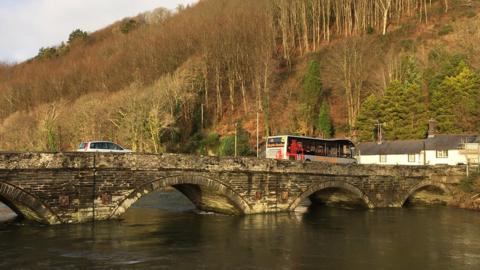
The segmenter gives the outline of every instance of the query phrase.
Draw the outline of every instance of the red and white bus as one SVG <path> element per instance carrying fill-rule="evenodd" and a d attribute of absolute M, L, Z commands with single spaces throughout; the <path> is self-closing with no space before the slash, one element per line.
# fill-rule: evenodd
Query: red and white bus
<path fill-rule="evenodd" d="M 324 139 L 300 136 L 286 135 L 281 136 L 276 136 L 268 137 L 266 147 L 266 157 L 273 159 L 285 159 L 294 160 L 315 161 L 337 163 L 347 164 L 350 163 L 356 163 L 355 154 L 355 147 L 354 143 L 347 139 Z"/>

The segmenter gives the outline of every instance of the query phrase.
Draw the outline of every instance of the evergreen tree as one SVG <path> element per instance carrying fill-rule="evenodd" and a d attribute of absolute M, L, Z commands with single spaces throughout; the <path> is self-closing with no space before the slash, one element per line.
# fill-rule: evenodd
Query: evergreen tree
<path fill-rule="evenodd" d="M 373 141 L 378 138 L 376 138 L 377 129 L 376 128 L 377 121 L 379 121 L 381 117 L 380 112 L 380 103 L 376 96 L 372 94 L 363 102 L 360 111 L 359 116 L 357 120 L 357 136 L 360 141 Z"/>
<path fill-rule="evenodd" d="M 437 88 L 432 90 L 431 99 L 431 112 L 433 116 L 438 122 L 439 131 L 443 133 L 458 133 L 478 131 L 478 119 L 480 107 L 479 103 L 480 81 L 480 76 L 476 73 L 464 62 L 460 62 L 455 75 L 445 77 L 441 84 Z"/>
<path fill-rule="evenodd" d="M 385 95 L 382 99 L 380 107 L 381 109 L 381 117 L 380 121 L 385 124 L 383 131 L 384 131 L 384 138 L 390 140 L 400 139 L 400 129 L 404 128 L 399 125 L 401 119 L 405 117 L 407 110 L 406 108 L 402 107 L 401 101 L 404 97 L 403 92 L 403 88 L 401 82 L 397 80 L 393 80 L 389 85 L 385 91 Z"/>
<path fill-rule="evenodd" d="M 69 36 L 68 40 L 68 44 L 71 45 L 78 40 L 84 41 L 87 40 L 88 36 L 88 33 L 85 31 L 79 30 L 81 29 L 77 29 L 73 31 L 72 31 Z"/>
<path fill-rule="evenodd" d="M 320 66 L 318 61 L 312 60 L 309 64 L 308 70 L 303 79 L 303 86 L 301 98 L 303 118 L 308 128 L 310 133 L 312 133 L 318 114 L 318 106 L 322 93 L 322 83 L 320 77 Z"/>
<path fill-rule="evenodd" d="M 321 107 L 320 109 L 319 116 L 318 118 L 316 127 L 318 131 L 322 134 L 322 137 L 326 138 L 330 138 L 333 136 L 334 132 L 333 126 L 330 114 L 330 109 L 328 105 L 324 102 Z"/>
<path fill-rule="evenodd" d="M 422 83 L 422 75 L 418 67 L 415 59 L 411 57 L 407 57 L 402 63 L 400 80 L 396 80 L 392 81 L 385 91 L 385 95 L 381 103 L 382 123 L 385 123 L 385 138 L 390 140 L 423 138 L 426 134 L 428 118 L 427 109 L 421 87 Z"/>
<path fill-rule="evenodd" d="M 427 82 L 429 90 L 437 89 L 442 83 L 445 77 L 451 76 L 455 76 L 465 65 L 465 56 L 456 54 L 455 55 L 451 55 L 443 49 L 437 49 L 432 50 L 429 55 L 429 66 L 426 70 L 425 74 L 425 78 Z"/>

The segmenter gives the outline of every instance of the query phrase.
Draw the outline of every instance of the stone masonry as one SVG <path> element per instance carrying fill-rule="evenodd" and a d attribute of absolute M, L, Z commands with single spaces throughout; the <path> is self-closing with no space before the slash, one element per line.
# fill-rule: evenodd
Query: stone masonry
<path fill-rule="evenodd" d="M 425 187 L 433 186 L 449 194 L 451 185 L 458 183 L 464 176 L 464 167 L 419 167 L 346 165 L 310 162 L 283 161 L 251 158 L 227 158 L 165 154 L 157 155 L 147 154 L 79 153 L 0 153 L 0 201 L 6 204 L 17 213 L 27 218 L 48 224 L 59 224 L 78 223 L 119 218 L 133 203 L 146 194 L 170 186 L 174 187 L 190 199 L 199 209 L 229 214 L 248 214 L 292 211 L 304 200 L 318 191 L 333 188 L 348 191 L 362 200 L 367 207 L 401 207 L 412 194 Z"/>

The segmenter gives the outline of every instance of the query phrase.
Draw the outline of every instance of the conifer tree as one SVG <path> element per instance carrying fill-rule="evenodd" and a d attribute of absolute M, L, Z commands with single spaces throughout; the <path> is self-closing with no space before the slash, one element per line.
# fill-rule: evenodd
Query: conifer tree
<path fill-rule="evenodd" d="M 320 77 L 320 66 L 318 60 L 312 60 L 309 64 L 307 72 L 303 79 L 303 86 L 301 98 L 303 118 L 309 130 L 309 133 L 312 133 L 314 125 L 318 115 L 318 106 L 322 93 L 322 83 Z"/>
<path fill-rule="evenodd" d="M 316 126 L 318 131 L 322 136 L 324 138 L 330 138 L 333 136 L 334 132 L 333 126 L 330 114 L 330 109 L 328 104 L 324 102 L 321 107 L 320 110 L 319 115 Z"/>
<path fill-rule="evenodd" d="M 465 62 L 460 62 L 457 74 L 445 77 L 440 86 L 432 91 L 431 101 L 431 109 L 433 117 L 438 121 L 438 127 L 440 132 L 445 133 L 458 133 L 478 131 L 478 125 L 477 120 L 479 115 L 480 105 L 479 106 L 480 79 L 479 75 L 472 70 Z"/>
<path fill-rule="evenodd" d="M 377 121 L 379 121 L 381 116 L 380 113 L 380 103 L 376 96 L 372 94 L 365 100 L 361 107 L 358 119 L 357 120 L 357 136 L 360 141 L 372 141 L 376 139 L 376 127 Z"/>
<path fill-rule="evenodd" d="M 391 82 L 385 91 L 385 95 L 382 99 L 381 106 L 381 117 L 382 123 L 385 123 L 385 138 L 390 140 L 405 139 L 412 139 L 424 137 L 426 133 L 428 117 L 424 98 L 421 87 L 422 83 L 422 76 L 415 59 L 411 57 L 407 57 L 402 61 L 400 78 Z"/>

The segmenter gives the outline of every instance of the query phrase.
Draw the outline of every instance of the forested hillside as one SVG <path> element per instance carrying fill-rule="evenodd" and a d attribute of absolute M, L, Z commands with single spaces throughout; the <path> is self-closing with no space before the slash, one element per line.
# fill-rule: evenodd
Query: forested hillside
<path fill-rule="evenodd" d="M 98 139 L 112 140 L 138 151 L 153 152 L 173 151 L 178 152 L 231 154 L 234 128 L 237 123 L 242 154 L 250 154 L 253 148 L 256 114 L 260 115 L 260 135 L 291 133 L 319 136 L 351 137 L 360 140 L 373 140 L 378 123 L 382 124 L 386 139 L 422 138 L 426 133 L 428 119 L 435 118 L 442 133 L 474 133 L 480 131 L 480 6 L 478 1 L 456 0 L 204 0 L 191 7 L 181 8 L 174 12 L 161 9 L 117 22 L 92 34 L 75 29 L 65 42 L 55 47 L 40 49 L 36 57 L 22 63 L 0 65 L 0 150 L 73 150 L 80 141 Z"/>

